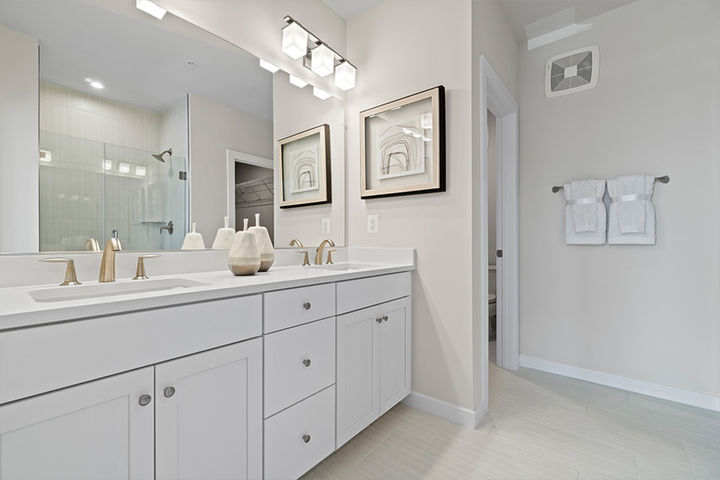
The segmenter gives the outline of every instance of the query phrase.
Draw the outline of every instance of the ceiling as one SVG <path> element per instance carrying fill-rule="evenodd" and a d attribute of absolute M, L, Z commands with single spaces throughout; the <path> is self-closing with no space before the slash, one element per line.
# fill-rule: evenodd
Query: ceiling
<path fill-rule="evenodd" d="M 326 4 L 341 16 L 347 20 L 360 13 L 381 2 L 383 0 L 322 0 Z"/>
<path fill-rule="evenodd" d="M 103 2 L 95 0 L 1 0 L 0 5 L 0 24 L 38 38 L 40 46 L 40 80 L 160 112 L 182 101 L 187 93 L 193 93 L 268 120 L 272 120 L 272 75 L 260 68 L 257 59 L 243 50 L 169 14 L 161 22 L 136 9 L 134 1 L 106 2 L 107 8 L 97 6 Z M 97 79 L 105 85 L 104 90 L 94 90 L 85 83 L 85 77 Z"/>
<path fill-rule="evenodd" d="M 575 21 L 581 22 L 590 18 L 626 5 L 638 0 L 500 0 L 501 5 L 514 31 L 518 42 L 523 42 L 527 40 L 525 26 L 538 21 L 566 9 L 574 7 L 575 11 Z"/>

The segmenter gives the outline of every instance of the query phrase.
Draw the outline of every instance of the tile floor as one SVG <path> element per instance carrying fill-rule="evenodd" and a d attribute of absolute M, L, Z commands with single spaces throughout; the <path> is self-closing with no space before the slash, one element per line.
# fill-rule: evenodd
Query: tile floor
<path fill-rule="evenodd" d="M 480 479 L 619 480 L 641 479 L 680 480 L 720 479 L 720 414 L 529 369 L 509 372 L 490 364 L 490 410 L 482 425 L 476 430 L 462 428 L 401 403 L 304 476 L 305 480 Z"/>

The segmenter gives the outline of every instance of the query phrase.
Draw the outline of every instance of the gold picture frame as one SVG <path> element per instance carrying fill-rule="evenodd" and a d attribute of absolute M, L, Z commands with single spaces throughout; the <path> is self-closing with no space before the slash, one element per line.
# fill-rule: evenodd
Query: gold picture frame
<path fill-rule="evenodd" d="M 444 86 L 439 86 L 360 112 L 361 199 L 445 191 L 445 123 Z"/>
<path fill-rule="evenodd" d="M 329 125 L 324 124 L 279 140 L 278 139 L 279 156 L 276 170 L 279 174 L 278 196 L 280 208 L 286 208 L 331 203 L 331 169 Z"/>

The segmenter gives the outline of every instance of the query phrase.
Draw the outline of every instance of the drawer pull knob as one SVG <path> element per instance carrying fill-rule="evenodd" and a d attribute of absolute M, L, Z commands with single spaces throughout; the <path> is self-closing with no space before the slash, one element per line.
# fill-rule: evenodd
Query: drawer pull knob
<path fill-rule="evenodd" d="M 386 315 L 382 317 L 385 322 L 389 321 L 388 320 L 388 316 Z"/>
<path fill-rule="evenodd" d="M 376 321 L 378 324 L 382 323 L 383 319 L 382 317 L 378 317 L 377 319 L 376 317 Z"/>
<path fill-rule="evenodd" d="M 166 398 L 170 398 L 174 395 L 176 391 L 174 387 L 170 386 L 164 388 L 163 393 Z"/>
<path fill-rule="evenodd" d="M 303 304 L 303 308 L 306 310 L 310 310 L 311 308 L 311 304 L 310 302 L 306 302 Z"/>
<path fill-rule="evenodd" d="M 311 438 L 312 437 L 308 434 L 303 434 L 302 438 L 304 442 L 306 444 L 310 442 Z"/>
<path fill-rule="evenodd" d="M 308 358 L 307 358 L 302 361 L 302 362 L 305 367 L 309 367 L 311 364 L 311 360 Z"/>
<path fill-rule="evenodd" d="M 139 398 L 138 402 L 140 406 L 146 406 L 150 403 L 152 399 L 151 395 L 146 394 L 142 394 Z"/>

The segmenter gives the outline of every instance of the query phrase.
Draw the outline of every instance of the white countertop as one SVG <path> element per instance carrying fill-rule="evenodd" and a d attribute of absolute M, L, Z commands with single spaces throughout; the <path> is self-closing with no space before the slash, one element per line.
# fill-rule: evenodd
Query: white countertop
<path fill-rule="evenodd" d="M 227 270 L 208 272 L 153 276 L 152 280 L 179 278 L 207 284 L 202 286 L 138 293 L 52 302 L 36 302 L 30 295 L 31 291 L 52 288 L 79 288 L 74 286 L 60 287 L 56 284 L 49 284 L 0 288 L 0 331 L 65 321 L 137 311 L 260 293 L 275 290 L 342 281 L 372 276 L 409 271 L 415 268 L 413 263 L 355 264 L 358 268 L 347 270 L 328 270 L 317 267 L 287 266 L 274 266 L 267 272 L 260 272 L 255 275 L 237 277 Z M 122 279 L 116 283 L 142 282 Z M 98 282 L 87 282 L 82 285 L 92 285 Z"/>

